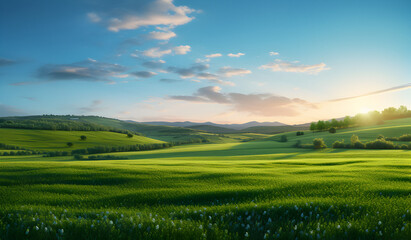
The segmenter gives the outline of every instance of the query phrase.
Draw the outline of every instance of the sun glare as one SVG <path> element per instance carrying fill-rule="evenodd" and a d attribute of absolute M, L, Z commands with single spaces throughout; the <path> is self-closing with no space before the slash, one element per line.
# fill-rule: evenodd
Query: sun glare
<path fill-rule="evenodd" d="M 370 108 L 364 107 L 365 108 L 361 108 L 360 113 L 364 113 L 364 114 L 369 112 L 372 111 Z"/>

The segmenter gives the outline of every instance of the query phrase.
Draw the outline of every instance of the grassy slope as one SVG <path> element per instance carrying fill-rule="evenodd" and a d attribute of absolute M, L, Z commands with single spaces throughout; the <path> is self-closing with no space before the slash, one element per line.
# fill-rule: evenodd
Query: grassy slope
<path fill-rule="evenodd" d="M 298 153 L 289 148 L 281 148 L 283 144 L 270 141 L 262 142 L 192 145 L 145 152 L 117 153 L 113 155 L 128 156 L 132 160 L 102 161 L 74 161 L 69 157 L 52 158 L 24 157 L 1 157 L 0 180 L 0 216 L 3 216 L 0 227 L 10 224 L 12 234 L 3 236 L 23 237 L 27 227 L 32 237 L 42 238 L 48 234 L 44 230 L 44 226 L 52 226 L 53 230 L 64 229 L 64 236 L 68 239 L 82 239 L 93 236 L 102 239 L 118 238 L 181 239 L 199 239 L 204 232 L 210 239 L 235 238 L 244 238 L 247 231 L 251 239 L 261 239 L 270 229 L 270 239 L 275 235 L 284 238 L 302 238 L 319 234 L 320 238 L 381 238 L 379 230 L 384 238 L 405 239 L 411 235 L 410 192 L 411 152 L 398 150 L 387 151 L 355 150 L 339 151 L 335 150 L 319 151 L 300 149 Z M 42 222 L 45 224 L 39 233 L 34 228 Z M 56 225 L 52 218 L 57 215 Z M 297 224 L 298 232 L 292 231 Z M 14 217 L 17 211 L 21 217 Z"/>
<path fill-rule="evenodd" d="M 147 143 L 160 143 L 161 141 L 141 136 L 133 136 L 133 138 L 129 138 L 124 134 L 110 132 L 96 131 L 60 131 L 38 130 L 14 129 L 0 129 L 0 142 L 10 145 L 14 145 L 34 150 L 59 150 L 63 151 L 86 148 L 96 146 L 120 146 Z M 81 135 L 87 136 L 87 140 L 83 141 L 79 140 Z M 70 148 L 65 144 L 70 141 L 75 144 Z"/>
<path fill-rule="evenodd" d="M 387 121 L 381 125 L 359 127 L 343 129 L 338 129 L 336 134 L 331 134 L 327 131 L 323 132 L 315 132 L 305 131 L 305 135 L 301 136 L 296 136 L 296 132 L 292 132 L 283 134 L 279 134 L 269 139 L 278 140 L 280 135 L 287 135 L 289 141 L 288 144 L 290 146 L 300 139 L 304 143 L 312 143 L 313 138 L 323 138 L 327 145 L 331 147 L 336 140 L 340 140 L 344 139 L 345 143 L 349 143 L 352 135 L 354 134 L 358 135 L 361 141 L 365 142 L 375 140 L 379 134 L 381 134 L 387 137 L 398 137 L 404 134 L 411 134 L 411 118 L 402 119 Z M 401 144 L 408 142 L 395 142 Z"/>

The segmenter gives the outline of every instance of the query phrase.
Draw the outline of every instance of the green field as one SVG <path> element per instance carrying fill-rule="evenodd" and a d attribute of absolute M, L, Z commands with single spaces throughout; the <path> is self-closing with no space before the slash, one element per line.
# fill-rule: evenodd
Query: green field
<path fill-rule="evenodd" d="M 350 139 L 353 134 L 358 135 L 361 141 L 366 142 L 375 140 L 380 134 L 386 137 L 398 137 L 404 134 L 411 134 L 411 118 L 400 119 L 387 121 L 381 125 L 370 126 L 366 126 L 343 129 L 338 129 L 336 133 L 334 134 L 329 133 L 328 131 L 318 132 L 305 131 L 305 134 L 302 136 L 296 136 L 296 132 L 282 133 L 267 139 L 272 140 L 278 140 L 280 135 L 286 135 L 289 141 L 289 145 L 295 144 L 297 140 L 301 140 L 303 144 L 307 144 L 312 143 L 314 138 L 323 138 L 328 147 L 332 147 L 332 144 L 336 141 L 344 140 L 346 143 L 350 143 Z M 396 142 L 400 144 L 406 144 L 410 142 Z"/>
<path fill-rule="evenodd" d="M 364 239 L 369 238 L 394 239 L 408 239 L 411 235 L 411 175 L 411 152 L 399 150 L 326 150 L 319 152 L 303 149 L 297 152 L 291 148 L 281 148 L 282 143 L 266 141 L 260 142 L 190 145 L 152 151 L 119 153 L 113 155 L 127 155 L 131 160 L 89 161 L 74 161 L 72 157 L 44 158 L 36 156 L 1 157 L 0 194 L 1 209 L 0 238 L 7 239 L 36 238 L 40 239 L 60 237 L 66 239 L 139 239 L 143 238 L 158 239 L 263 239 L 264 237 L 286 239 L 292 238 L 307 239 L 315 238 Z"/>
<path fill-rule="evenodd" d="M 380 133 L 390 138 L 411 132 L 411 119 L 387 121 L 384 125 L 343 129 L 334 134 L 326 132 L 305 132 L 305 136 L 295 136 L 295 132 L 286 133 L 289 142 L 277 142 L 281 135 L 247 134 L 224 134 L 200 133 L 213 139 L 213 143 L 191 144 L 149 151 L 109 153 L 120 160 L 74 160 L 72 156 L 58 157 L 43 157 L 39 155 L 0 157 L 0 239 L 411 239 L 411 150 L 370 150 L 328 149 L 318 150 L 292 147 L 295 142 L 311 143 L 313 138 L 322 137 L 330 147 L 333 141 L 344 139 L 348 142 L 352 134 L 356 134 L 364 141 L 374 140 Z M 69 140 L 75 143 L 73 147 L 83 148 L 87 146 L 158 142 L 152 139 L 139 136 L 128 138 L 123 134 L 97 131 L 91 132 L 1 129 L 0 142 L 28 148 L 47 150 L 67 148 L 64 144 Z M 80 135 L 87 135 L 87 141 L 79 141 Z"/>
<path fill-rule="evenodd" d="M 75 149 L 82 149 L 95 146 L 104 146 L 108 145 L 113 146 L 119 146 L 139 144 L 150 143 L 163 143 L 161 141 L 141 136 L 135 135 L 131 138 L 124 134 L 102 131 L 62 131 L 40 130 L 12 129 L 0 129 L 0 143 L 4 143 L 9 145 L 13 145 L 33 150 L 51 151 L 56 150 L 63 151 L 67 151 Z M 79 137 L 84 135 L 88 138 L 82 142 Z M 71 147 L 67 147 L 67 142 L 71 142 L 75 145 Z"/>

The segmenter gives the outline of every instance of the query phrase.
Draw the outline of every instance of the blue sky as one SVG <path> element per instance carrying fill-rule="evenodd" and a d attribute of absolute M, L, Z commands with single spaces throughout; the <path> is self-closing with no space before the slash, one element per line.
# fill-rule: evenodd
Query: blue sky
<path fill-rule="evenodd" d="M 391 106 L 410 105 L 411 41 L 411 1 L 172 1 L 168 0 L 146 1 L 25 1 L 0 1 L 0 115 L 65 114 L 97 115 L 142 121 L 164 120 L 169 121 L 212 121 L 216 122 L 279 121 L 290 123 L 300 123 L 343 116 Z M 341 98 L 349 98 L 341 101 L 330 101 Z"/>

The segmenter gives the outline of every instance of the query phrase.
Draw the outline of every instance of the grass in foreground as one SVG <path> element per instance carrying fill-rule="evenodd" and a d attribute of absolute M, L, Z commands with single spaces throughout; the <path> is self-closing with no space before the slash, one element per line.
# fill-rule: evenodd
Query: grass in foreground
<path fill-rule="evenodd" d="M 409 239 L 411 235 L 411 176 L 411 152 L 398 150 L 379 151 L 365 150 L 327 150 L 319 152 L 304 149 L 280 148 L 286 144 L 266 141 L 260 142 L 193 145 L 143 152 L 117 153 L 112 155 L 126 156 L 132 160 L 74 161 L 71 157 L 39 158 L 35 156 L 17 157 L 0 157 L 0 239 L 55 239 L 232 239 Z"/>

